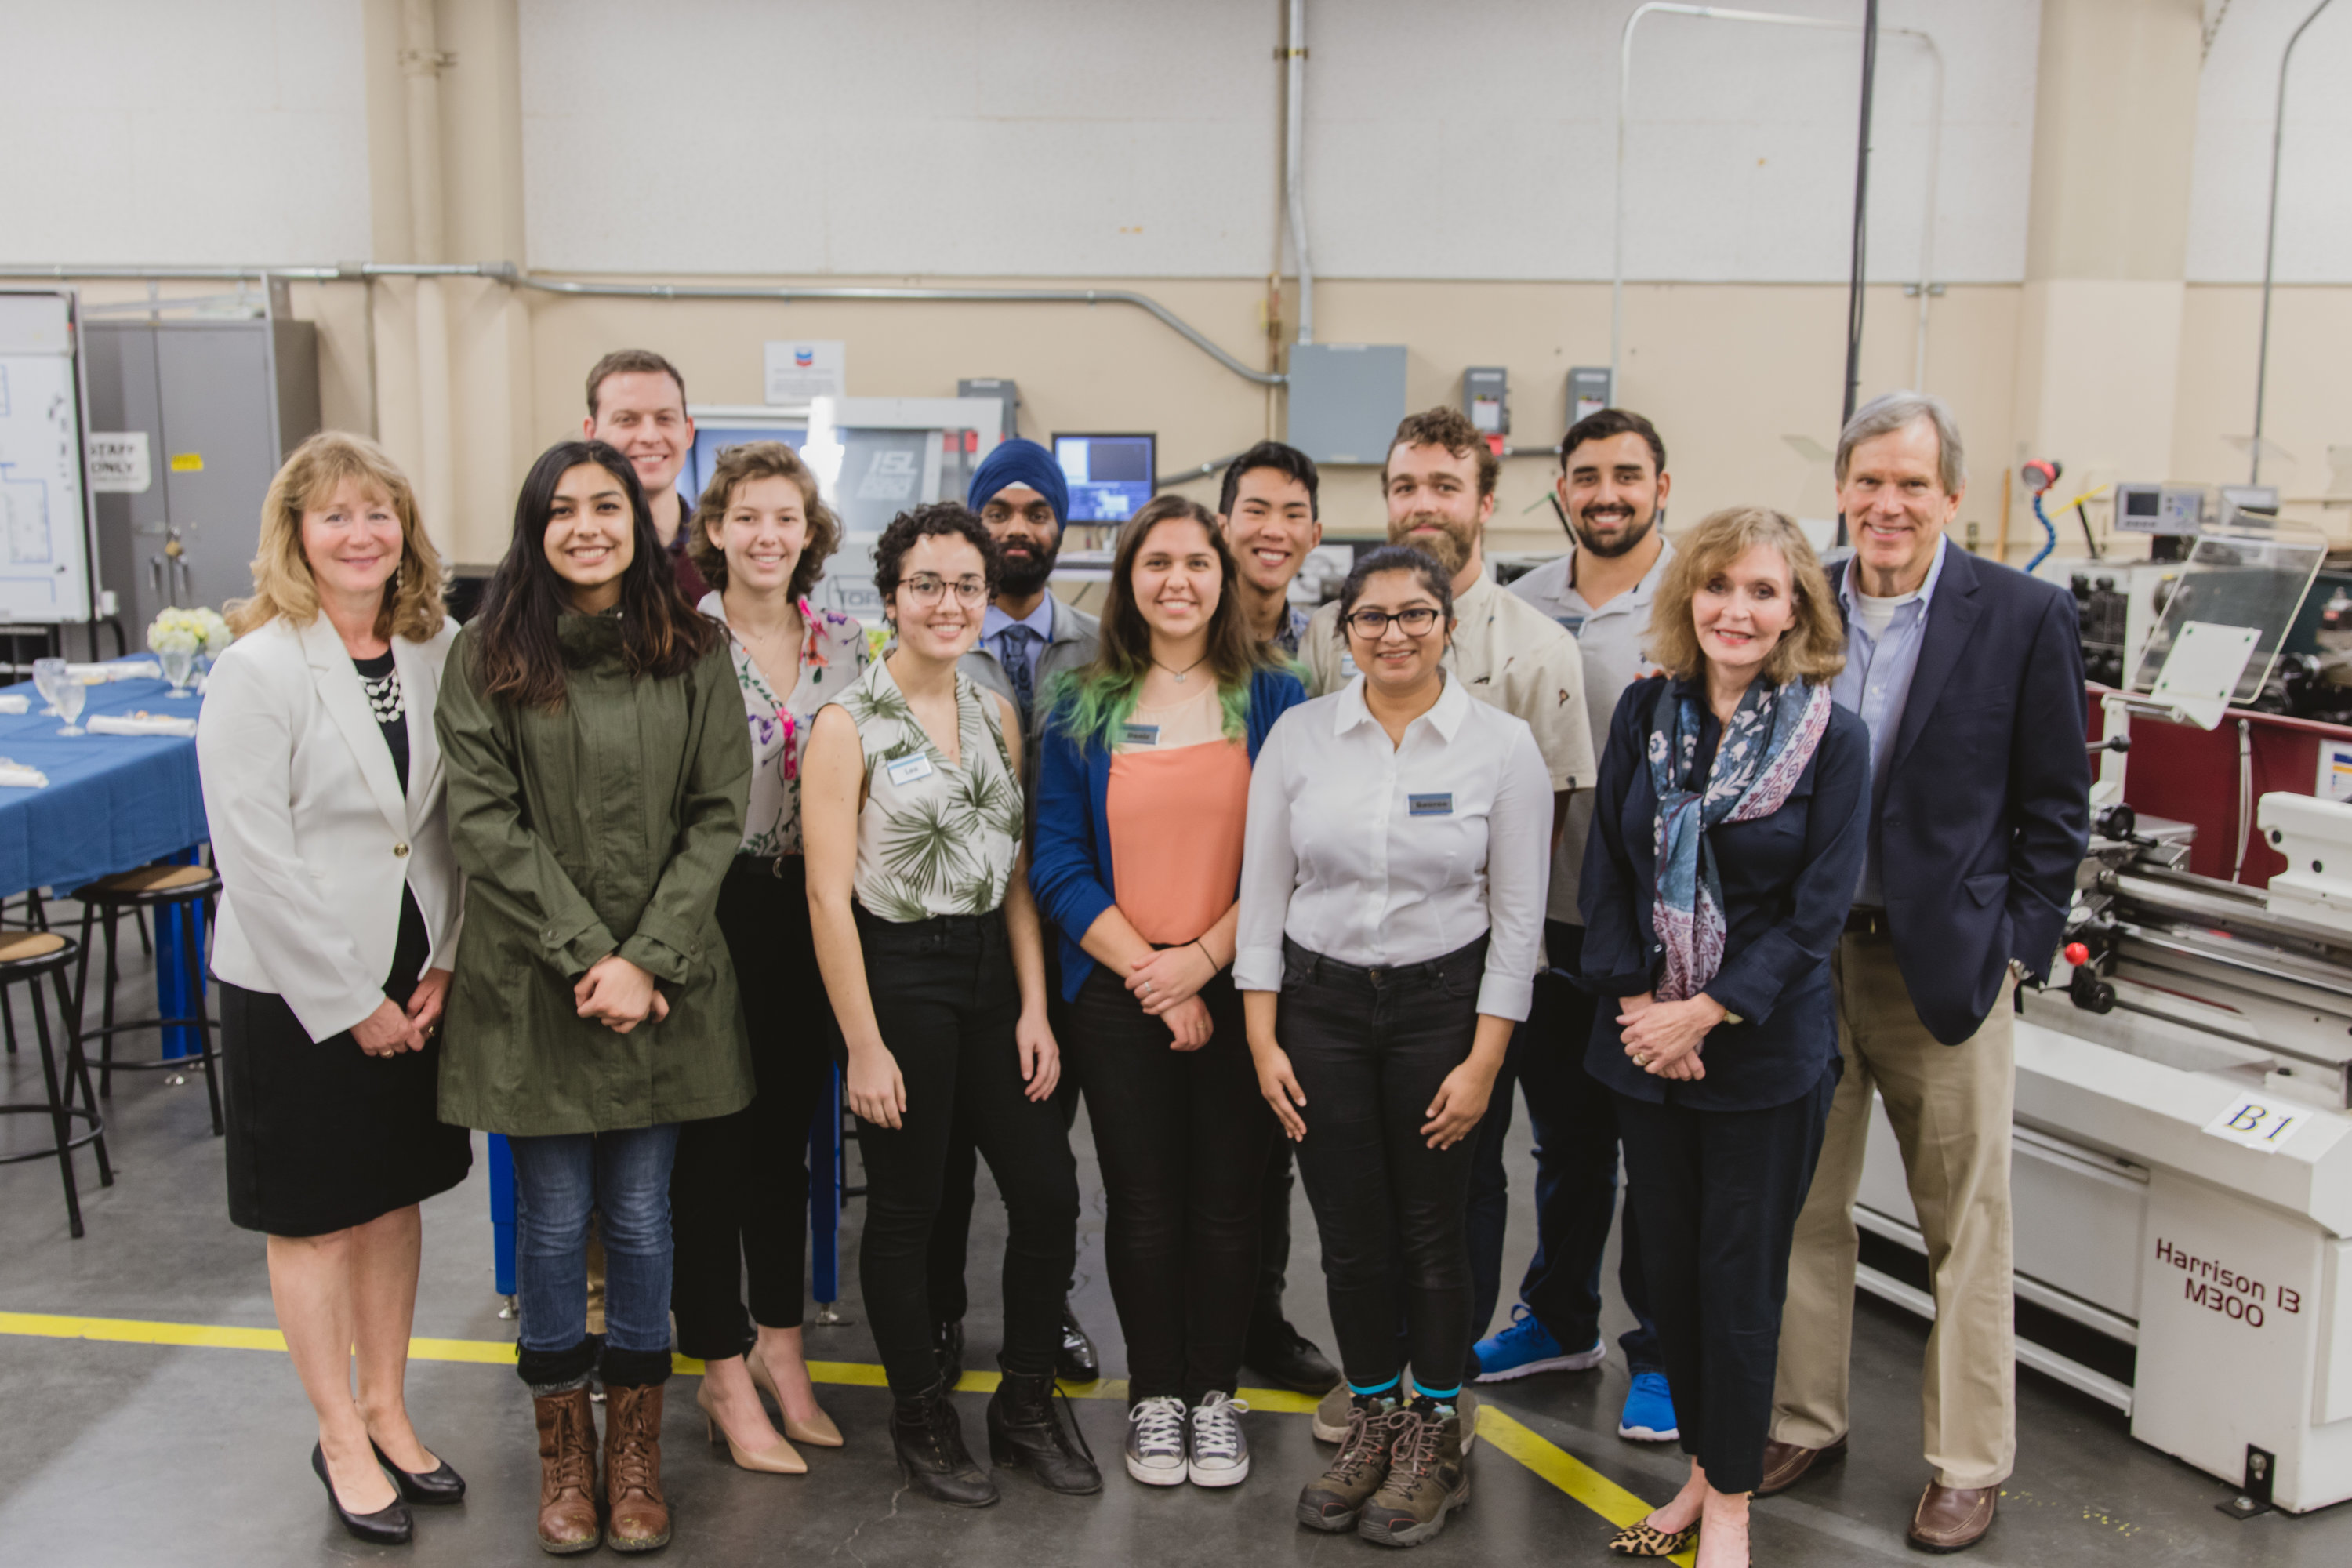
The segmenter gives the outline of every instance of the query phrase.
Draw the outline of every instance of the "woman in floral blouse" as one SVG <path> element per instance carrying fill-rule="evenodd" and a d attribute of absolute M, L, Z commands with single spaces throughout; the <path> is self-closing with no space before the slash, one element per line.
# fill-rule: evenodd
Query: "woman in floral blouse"
<path fill-rule="evenodd" d="M 736 1114 L 687 1124 L 680 1137 L 671 1191 L 676 1254 L 672 1298 L 679 1352 L 707 1363 L 697 1401 L 741 1468 L 795 1474 L 806 1469 L 792 1443 L 840 1446 L 840 1432 L 817 1405 L 803 1357 L 802 1328 L 808 1183 L 805 1157 L 810 1124 L 833 1067 L 827 1038 L 828 1007 L 813 946 L 802 856 L 800 766 L 814 712 L 854 684 L 868 659 L 868 642 L 854 617 L 813 607 L 806 598 L 840 539 L 839 522 L 821 500 L 815 478 L 786 445 L 760 441 L 723 450 L 692 521 L 688 555 L 714 590 L 698 606 L 726 627 L 755 763 L 743 837 L 719 894 L 717 916 L 737 970 L 758 1091 L 751 1104 Z M 761 1393 L 776 1402 L 783 1435 L 770 1423 Z M 749 1275 L 749 1312 L 740 1283 Z"/>

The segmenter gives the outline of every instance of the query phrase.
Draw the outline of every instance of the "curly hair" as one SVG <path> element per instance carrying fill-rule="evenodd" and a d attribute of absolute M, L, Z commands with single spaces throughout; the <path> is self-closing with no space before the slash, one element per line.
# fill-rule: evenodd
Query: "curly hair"
<path fill-rule="evenodd" d="M 1460 408 L 1444 405 L 1409 415 L 1401 422 L 1383 458 L 1381 474 L 1383 491 L 1387 488 L 1389 459 L 1398 447 L 1440 446 L 1456 458 L 1476 455 L 1478 496 L 1483 499 L 1495 493 L 1499 475 L 1500 461 L 1485 437 Z"/>
<path fill-rule="evenodd" d="M 843 531 L 837 516 L 822 500 L 816 478 L 793 448 L 780 441 L 755 441 L 721 448 L 689 523 L 687 555 L 710 586 L 723 592 L 729 584 L 725 550 L 712 537 L 712 531 L 723 524 L 740 485 L 770 478 L 790 479 L 801 491 L 806 526 L 803 546 L 787 590 L 795 603 L 806 595 L 822 577 L 824 563 L 839 547 Z"/>
<path fill-rule="evenodd" d="M 291 454 L 271 481 L 262 507 L 258 552 L 250 567 L 255 591 L 250 597 L 227 602 L 224 613 L 235 635 L 241 637 L 281 616 L 298 626 L 308 626 L 320 611 L 316 584 L 302 545 L 302 515 L 324 505 L 345 480 L 356 481 L 370 497 L 385 501 L 400 521 L 403 542 L 402 560 L 385 586 L 375 634 L 423 642 L 437 635 L 445 620 L 443 564 L 422 523 L 413 489 L 403 472 L 379 445 L 362 436 L 324 430 L 307 438 Z"/>
<path fill-rule="evenodd" d="M 1002 558 L 997 544 L 977 515 L 960 502 L 946 501 L 925 504 L 898 514 L 885 529 L 874 546 L 873 584 L 885 608 L 887 619 L 896 622 L 887 610 L 900 583 L 905 555 L 924 537 L 960 537 L 972 544 L 982 556 L 987 594 L 992 598 L 999 585 Z"/>
<path fill-rule="evenodd" d="M 1766 546 L 1779 552 L 1790 569 L 1795 608 L 1792 621 L 1763 664 L 1760 678 L 1779 686 L 1795 679 L 1816 684 L 1834 678 L 1844 667 L 1844 631 L 1827 577 L 1811 544 L 1794 521 L 1780 511 L 1761 507 L 1736 507 L 1711 513 L 1680 542 L 1654 601 L 1647 639 L 1648 657 L 1669 674 L 1686 679 L 1698 678 L 1706 664 L 1697 637 L 1692 604 L 1697 592 L 1755 547 Z"/>

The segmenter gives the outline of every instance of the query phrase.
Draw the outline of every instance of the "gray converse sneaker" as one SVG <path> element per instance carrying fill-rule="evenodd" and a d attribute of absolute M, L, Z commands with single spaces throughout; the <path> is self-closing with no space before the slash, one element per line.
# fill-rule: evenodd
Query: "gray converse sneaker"
<path fill-rule="evenodd" d="M 1152 1487 L 1183 1485 L 1189 1473 L 1186 1446 L 1187 1410 L 1181 1399 L 1173 1395 L 1159 1395 L 1139 1401 L 1129 1409 L 1129 1429 L 1125 1445 L 1125 1465 L 1135 1480 Z"/>
<path fill-rule="evenodd" d="M 1190 1414 L 1189 1477 L 1194 1486 L 1215 1488 L 1234 1486 L 1245 1479 L 1250 1470 L 1250 1452 L 1237 1416 L 1250 1406 L 1223 1392 L 1210 1391 Z"/>

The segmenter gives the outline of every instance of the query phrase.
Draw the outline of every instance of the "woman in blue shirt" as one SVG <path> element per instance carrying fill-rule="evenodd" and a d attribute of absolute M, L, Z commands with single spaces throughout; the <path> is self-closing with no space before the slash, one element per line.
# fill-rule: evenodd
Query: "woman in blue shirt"
<path fill-rule="evenodd" d="M 1606 1001 L 1588 1049 L 1586 1069 L 1614 1092 L 1653 1307 L 1691 1475 L 1677 1497 L 1611 1542 L 1617 1554 L 1666 1557 L 1697 1543 L 1701 1568 L 1748 1563 L 1748 1499 L 1760 1479 L 1792 1233 L 1818 1155 L 1840 1064 L 1830 963 L 1863 868 L 1870 763 L 1866 727 L 1832 701 L 1829 683 L 1843 664 L 1842 623 L 1819 562 L 1793 521 L 1779 512 L 1743 507 L 1708 516 L 1680 548 L 1653 609 L 1649 654 L 1671 679 L 1637 682 L 1618 703 L 1603 758 L 1580 884 L 1583 983 Z"/>

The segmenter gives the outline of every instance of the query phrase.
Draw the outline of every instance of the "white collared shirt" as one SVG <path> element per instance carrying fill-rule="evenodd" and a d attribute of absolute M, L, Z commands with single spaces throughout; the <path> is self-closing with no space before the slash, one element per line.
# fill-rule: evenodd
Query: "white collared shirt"
<path fill-rule="evenodd" d="M 1282 984 L 1284 936 L 1327 958 L 1363 967 L 1395 967 L 1439 958 L 1489 934 L 1478 1012 L 1518 1021 L 1528 1016 L 1545 908 L 1553 782 L 1528 724 L 1497 707 L 1473 700 L 1461 681 L 1449 676 L 1433 708 L 1412 722 L 1397 746 L 1369 711 L 1360 675 L 1342 689 L 1294 708 L 1278 720 L 1261 748 L 1251 780 L 1234 978 L 1241 990 L 1277 991 Z"/>

